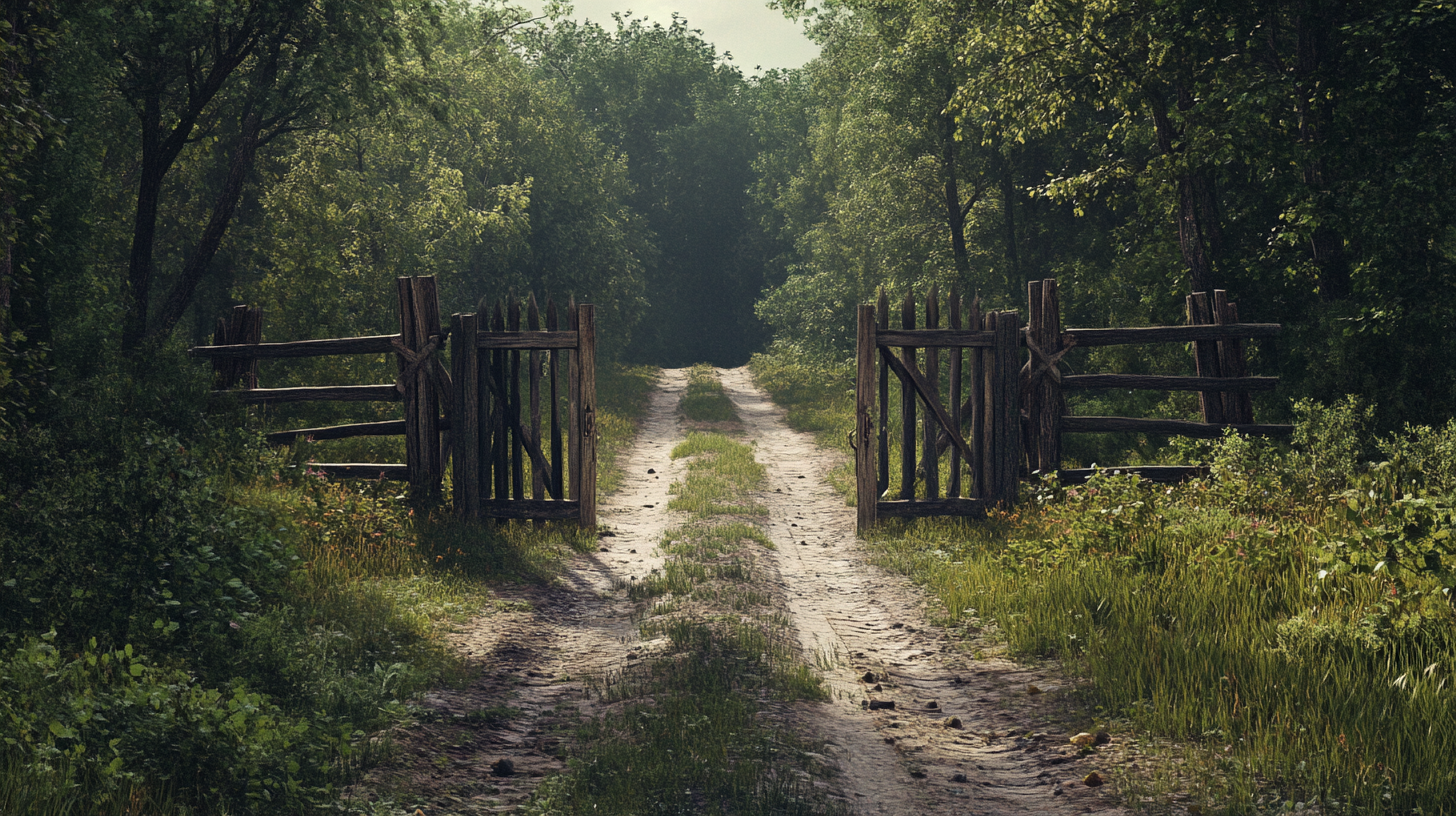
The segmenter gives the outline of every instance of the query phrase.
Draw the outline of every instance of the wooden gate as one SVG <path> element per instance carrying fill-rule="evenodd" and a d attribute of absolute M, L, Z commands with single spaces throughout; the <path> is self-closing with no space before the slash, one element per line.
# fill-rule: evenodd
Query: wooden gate
<path fill-rule="evenodd" d="M 1020 320 L 1016 312 L 981 312 L 978 301 L 968 304 L 954 292 L 947 301 L 948 327 L 940 327 L 939 291 L 932 286 L 925 304 L 925 327 L 917 328 L 917 308 L 913 294 L 904 297 L 898 329 L 891 329 L 888 300 L 882 291 L 876 305 L 861 305 L 858 313 L 855 447 L 857 480 L 857 528 L 863 531 L 885 516 L 982 515 L 992 504 L 1013 502 L 1017 494 L 1021 428 L 1017 408 Z M 884 496 L 890 484 L 889 408 L 891 373 L 898 384 L 901 415 L 899 489 L 894 498 Z M 943 405 L 940 392 L 942 353 L 948 366 L 949 410 Z M 949 454 L 949 477 L 943 496 L 940 485 L 940 458 Z M 917 429 L 917 408 L 926 409 L 925 422 Z M 961 434 L 964 424 L 972 430 L 969 443 Z"/>
<path fill-rule="evenodd" d="M 389 335 L 262 343 L 262 309 L 236 306 L 226 318 L 219 318 L 213 345 L 191 348 L 191 356 L 212 360 L 219 394 L 231 394 L 248 406 L 307 401 L 372 401 L 403 402 L 405 419 L 271 432 L 266 438 L 270 444 L 288 444 L 299 438 L 323 440 L 365 436 L 405 436 L 406 463 L 307 463 L 309 468 L 335 477 L 384 478 L 409 482 L 412 503 L 423 507 L 438 501 L 444 467 L 440 436 L 450 425 L 440 416 L 441 396 L 451 387 L 436 353 L 443 340 L 439 319 L 436 282 L 433 277 L 397 277 L 400 334 Z M 392 384 L 260 388 L 257 375 L 258 359 L 294 359 L 345 354 L 396 354 L 398 377 Z"/>
<path fill-rule="evenodd" d="M 454 314 L 451 329 L 451 353 L 454 399 L 452 443 L 455 510 L 460 519 L 578 520 L 583 527 L 596 525 L 595 339 L 594 306 L 569 304 L 566 330 L 559 329 L 556 303 L 547 300 L 544 331 L 534 294 L 525 304 L 527 329 L 521 330 L 522 304 L 512 296 L 505 304 L 498 302 L 488 320 L 483 314 Z M 566 381 L 566 450 L 563 458 L 560 387 L 563 374 Z M 530 498 L 526 494 L 526 473 L 530 470 Z M 523 392 L 522 362 L 526 367 Z"/>

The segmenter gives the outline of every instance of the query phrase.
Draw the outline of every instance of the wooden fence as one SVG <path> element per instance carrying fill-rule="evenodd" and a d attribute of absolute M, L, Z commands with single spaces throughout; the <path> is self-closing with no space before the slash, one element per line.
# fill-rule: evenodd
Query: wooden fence
<path fill-rule="evenodd" d="M 404 435 L 406 446 L 406 463 L 308 463 L 309 467 L 335 477 L 385 478 L 410 482 L 412 502 L 424 504 L 438 500 L 443 472 L 443 454 L 439 436 L 449 423 L 440 416 L 441 395 L 449 390 L 448 377 L 435 354 L 444 338 L 440 328 L 436 283 L 433 277 L 397 278 L 397 291 L 401 329 L 400 334 L 270 343 L 261 343 L 261 310 L 236 306 L 229 327 L 236 323 L 242 328 L 225 330 L 220 319 L 217 345 L 192 348 L 191 355 L 212 360 L 220 387 L 242 386 L 242 390 L 217 392 L 235 394 L 244 404 L 275 404 L 306 401 L 367 401 L 404 402 L 405 419 L 282 431 L 268 434 L 270 444 L 287 444 L 302 436 L 318 440 L 368 436 Z M 349 354 L 392 354 L 397 355 L 399 375 L 394 384 L 260 388 L 257 383 L 256 362 L 262 359 L 290 359 Z M 254 322 L 239 320 L 237 315 L 259 315 Z"/>
<path fill-rule="evenodd" d="M 488 518 L 575 519 L 585 527 L 596 524 L 595 326 L 593 305 L 568 304 L 566 330 L 560 330 L 556 303 L 547 300 L 544 328 L 534 295 L 526 301 L 526 330 L 521 327 L 522 305 L 513 296 L 504 303 L 497 302 L 487 324 L 485 314 L 454 314 L 451 327 L 456 431 L 453 440 L 453 474 L 456 515 L 468 519 Z M 566 379 L 566 450 L 563 458 L 560 388 L 563 373 Z M 526 393 L 522 395 L 522 361 L 526 363 Z M 531 473 L 530 498 L 526 497 L 525 472 Z"/>
<path fill-rule="evenodd" d="M 858 317 L 856 410 L 857 527 L 865 530 L 883 516 L 980 515 L 992 504 L 1015 499 L 1020 442 L 1016 410 L 1019 318 L 1014 312 L 981 312 L 980 307 L 952 293 L 947 302 L 948 326 L 940 327 L 940 293 L 933 287 L 927 297 L 925 327 L 917 328 L 917 307 L 912 294 L 901 303 L 900 328 L 891 330 L 888 300 L 882 291 L 876 306 L 860 306 Z M 891 372 L 898 385 L 902 419 L 899 468 L 900 488 L 896 498 L 887 500 L 883 495 L 890 485 L 889 411 Z M 949 452 L 950 476 L 943 495 L 939 481 L 940 457 Z M 942 403 L 940 369 L 943 353 L 947 365 L 949 410 Z M 917 430 L 917 406 L 926 408 L 926 422 Z M 967 466 L 971 474 L 968 485 L 961 476 Z M 963 426 L 972 429 L 969 442 L 962 434 Z"/>
<path fill-rule="evenodd" d="M 336 477 L 381 478 L 408 481 L 415 504 L 432 504 L 439 500 L 446 460 L 451 457 L 456 514 L 464 519 L 575 519 L 587 526 L 596 524 L 595 327 L 593 305 L 569 304 L 564 331 L 559 326 L 556 304 L 547 300 L 544 326 L 533 294 L 524 305 L 526 325 L 522 331 L 522 305 L 514 296 L 496 305 L 493 316 L 456 314 L 448 331 L 441 327 L 435 278 L 399 278 L 400 334 L 277 343 L 261 343 L 262 310 L 241 306 L 219 321 L 214 345 L 191 349 L 192 355 L 213 361 L 219 393 L 233 394 L 247 404 L 270 404 L 311 400 L 404 401 L 404 419 L 272 432 L 267 437 L 272 444 L 288 444 L 299 438 L 325 440 L 364 436 L 404 435 L 406 463 L 308 463 L 309 467 Z M 395 353 L 399 376 L 394 384 L 259 389 L 255 370 L 258 359 Z M 450 340 L 450 372 L 440 360 L 446 338 Z M 561 395 L 564 375 L 566 431 L 563 435 Z M 525 472 L 531 473 L 530 497 L 526 497 Z"/>
<path fill-rule="evenodd" d="M 917 328 L 917 303 L 908 294 L 900 306 L 900 328 L 890 329 L 890 307 L 883 291 L 875 305 L 861 305 L 858 312 L 855 446 L 857 526 L 862 531 L 886 516 L 982 515 L 990 505 L 1015 503 L 1022 471 L 1056 472 L 1069 484 L 1087 480 L 1091 469 L 1061 469 L 1063 434 L 1129 431 L 1211 438 L 1231 429 L 1248 435 L 1290 434 L 1292 426 L 1254 423 L 1248 391 L 1275 389 L 1278 378 L 1247 376 L 1242 340 L 1276 336 L 1280 325 L 1239 323 L 1237 307 L 1221 291 L 1188 296 L 1188 326 L 1092 329 L 1063 329 L 1056 280 L 1049 279 L 1028 284 L 1029 323 L 1023 331 L 1015 311 L 982 313 L 978 302 L 967 303 L 954 292 L 947 301 L 948 326 L 941 328 L 939 291 L 932 286 L 925 303 L 925 326 Z M 1193 343 L 1198 376 L 1063 373 L 1063 358 L 1074 348 L 1155 342 Z M 1108 388 L 1198 391 L 1204 421 L 1067 415 L 1064 394 L 1066 390 Z M 893 499 L 884 495 L 890 486 L 889 410 L 892 376 L 899 387 L 901 418 L 899 491 Z M 1190 466 L 1143 466 L 1126 468 L 1156 482 L 1179 480 L 1199 470 Z M 941 354 L 946 355 L 949 409 L 941 404 Z M 940 460 L 948 452 L 951 467 L 943 496 L 940 484 Z M 923 406 L 927 418 L 917 426 L 917 411 Z M 1024 364 L 1018 345 L 1028 350 Z"/>
<path fill-rule="evenodd" d="M 1195 293 L 1187 298 L 1189 326 L 1092 329 L 1065 329 L 1061 326 L 1059 296 L 1055 278 L 1028 283 L 1029 322 L 1023 339 L 1030 356 L 1022 371 L 1022 389 L 1026 420 L 1026 447 L 1029 470 L 1045 473 L 1057 472 L 1064 483 L 1079 483 L 1091 476 L 1091 469 L 1061 469 L 1063 433 L 1135 432 L 1207 438 L 1220 437 L 1228 428 L 1248 435 L 1279 435 L 1293 432 L 1290 425 L 1255 424 L 1249 391 L 1275 389 L 1278 378 L 1248 376 L 1241 340 L 1273 337 L 1281 330 L 1278 324 L 1239 324 L 1236 304 L 1228 302 L 1225 292 Z M 1107 374 L 1065 374 L 1060 370 L 1062 359 L 1072 348 L 1149 343 L 1156 342 L 1192 343 L 1198 376 Z M 1064 396 L 1066 390 L 1109 388 L 1199 391 L 1203 421 L 1067 415 Z M 1194 466 L 1137 466 L 1117 469 L 1134 472 L 1153 481 L 1178 481 L 1200 471 Z"/>

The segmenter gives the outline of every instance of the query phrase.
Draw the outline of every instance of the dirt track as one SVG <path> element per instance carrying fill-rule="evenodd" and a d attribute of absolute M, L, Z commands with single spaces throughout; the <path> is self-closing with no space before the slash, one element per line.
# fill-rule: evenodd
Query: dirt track
<path fill-rule="evenodd" d="M 1049 694 L 1033 698 L 1030 685 L 1054 693 L 1059 679 L 995 657 L 975 659 L 973 647 L 926 623 L 924 595 L 904 578 L 870 564 L 853 534 L 854 513 L 823 479 L 837 459 L 785 424 L 782 415 L 741 368 L 718 372 L 769 477 L 761 502 L 771 511 L 765 526 L 777 548 L 763 555 L 775 568 L 806 659 L 821 666 L 833 701 L 799 706 L 805 735 L 828 741 L 828 753 L 842 772 L 830 786 L 864 814 L 1121 813 L 1107 787 L 1091 788 L 1082 782 L 1091 771 L 1110 772 L 1068 745 L 1070 734 L 1046 725 Z M 666 509 L 668 489 L 684 465 L 670 461 L 671 447 L 685 435 L 675 409 L 685 383 L 685 371 L 665 371 L 633 449 L 622 458 L 624 487 L 601 503 L 601 523 L 611 531 L 599 552 L 576 558 L 560 585 L 499 594 L 529 604 L 532 610 L 482 616 L 454 638 L 457 646 L 486 669 L 469 688 L 433 693 L 425 703 L 432 716 L 399 736 L 400 760 L 374 773 L 363 789 L 386 795 L 395 788 L 399 805 L 433 814 L 506 812 L 525 800 L 543 776 L 565 768 L 552 728 L 592 709 L 587 679 L 621 667 L 650 647 L 639 642 L 621 586 L 662 565 L 655 543 L 682 519 Z M 479 714 L 501 704 L 520 712 L 499 718 Z M 866 709 L 870 699 L 894 703 L 894 708 Z M 499 774 L 501 759 L 511 760 L 512 774 Z"/>

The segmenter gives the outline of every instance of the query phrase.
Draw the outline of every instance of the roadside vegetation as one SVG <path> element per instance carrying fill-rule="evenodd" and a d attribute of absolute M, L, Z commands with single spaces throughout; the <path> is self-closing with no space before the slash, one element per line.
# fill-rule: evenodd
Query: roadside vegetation
<path fill-rule="evenodd" d="M 1456 800 L 1456 775 L 1447 759 L 1456 749 L 1456 472 L 1456 422 L 1383 435 L 1371 433 L 1371 409 L 1352 398 L 1328 407 L 1302 401 L 1291 408 L 1298 421 L 1292 447 L 1232 435 L 1214 443 L 1178 445 L 1175 455 L 1209 465 L 1209 477 L 1175 486 L 1157 485 L 1107 469 L 1083 486 L 1063 487 L 1049 479 L 1024 489 L 1021 503 L 981 521 L 924 520 L 883 524 L 868 540 L 881 563 L 911 576 L 940 600 L 948 623 L 977 627 L 1019 655 L 1051 658 L 1085 681 L 1070 701 L 1088 720 L 1149 742 L 1163 770 L 1109 777 L 1135 804 L 1177 795 L 1209 812 L 1260 813 L 1302 806 L 1349 813 L 1439 813 Z M 816 368 L 763 356 L 754 363 L 762 383 L 789 407 L 791 420 L 834 445 L 853 408 Z"/>
<path fill-rule="evenodd" d="M 663 535 L 660 546 L 668 557 L 661 571 L 619 587 L 634 602 L 643 644 L 642 658 L 594 682 L 608 712 L 579 727 L 569 771 L 541 785 L 529 812 L 557 814 L 630 813 L 836 814 L 848 811 L 830 802 L 813 781 L 829 772 L 812 756 L 817 748 L 792 733 L 792 702 L 825 700 L 828 694 L 817 674 L 803 660 L 779 602 L 760 588 L 769 579 L 757 554 L 773 545 L 751 519 L 760 511 L 751 498 L 766 477 L 751 448 L 720 433 L 693 433 L 672 451 L 673 459 L 690 458 L 688 477 L 673 486 L 673 508 L 693 511 L 692 521 Z"/>
<path fill-rule="evenodd" d="M 701 364 L 689 368 L 686 390 L 680 401 L 680 410 L 684 417 L 693 422 L 708 423 L 731 423 L 739 420 L 736 410 L 724 392 L 723 387 L 712 366 Z"/>
<path fill-rule="evenodd" d="M 0 812 L 35 814 L 203 814 L 292 813 L 333 802 L 343 782 L 391 749 L 377 733 L 410 714 L 410 699 L 432 686 L 464 679 L 466 668 L 440 637 L 446 628 L 490 609 L 494 583 L 550 580 L 572 553 L 592 546 L 596 539 L 572 526 L 462 526 L 442 511 L 411 510 L 397 482 L 326 479 L 297 464 L 298 451 L 266 449 L 244 416 L 207 415 L 174 392 L 167 398 L 116 377 L 99 390 L 73 396 L 64 434 L 27 434 L 8 441 L 2 453 L 7 476 L 0 513 L 0 563 L 5 564 L 0 641 Z M 599 379 L 602 481 L 618 479 L 613 458 L 631 439 L 655 372 L 611 366 Z"/>

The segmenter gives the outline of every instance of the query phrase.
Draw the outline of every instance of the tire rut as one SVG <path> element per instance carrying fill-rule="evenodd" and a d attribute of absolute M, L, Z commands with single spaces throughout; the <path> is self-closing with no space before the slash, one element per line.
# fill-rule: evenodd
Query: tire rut
<path fill-rule="evenodd" d="M 1081 782 L 1091 768 L 1066 747 L 1069 734 L 1045 733 L 1034 739 L 1018 735 L 1039 732 L 1026 691 L 1033 683 L 1050 692 L 1058 684 L 1045 674 L 1000 658 L 974 660 L 947 634 L 925 622 L 925 595 L 908 580 L 869 563 L 854 534 L 854 514 L 825 478 L 840 460 L 817 446 L 812 436 L 789 429 L 782 412 L 753 382 L 746 367 L 717 372 L 769 474 L 762 500 L 771 513 L 765 525 L 773 541 L 781 580 L 805 656 L 814 657 L 835 698 L 806 712 L 805 721 L 835 748 L 846 791 L 864 814 L 979 814 L 1124 812 L 1112 796 Z M 895 708 L 865 709 L 868 701 L 893 702 Z M 944 724 L 949 717 L 960 718 L 960 729 Z"/>

